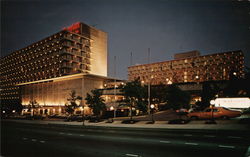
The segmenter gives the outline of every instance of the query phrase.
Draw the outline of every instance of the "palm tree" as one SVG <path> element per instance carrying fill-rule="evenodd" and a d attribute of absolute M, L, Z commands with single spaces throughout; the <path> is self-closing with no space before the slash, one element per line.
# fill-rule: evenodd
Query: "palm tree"
<path fill-rule="evenodd" d="M 99 117 L 102 113 L 103 112 L 106 110 L 106 106 L 104 102 L 104 100 L 105 99 L 101 98 L 102 94 L 102 91 L 97 89 L 93 90 L 92 89 L 91 94 L 87 93 L 87 95 L 85 99 L 87 101 L 86 103 L 90 105 L 88 106 L 92 109 L 95 116 Z"/>
<path fill-rule="evenodd" d="M 66 110 L 66 112 L 70 114 L 71 115 L 73 114 L 76 108 L 81 107 L 77 104 L 77 100 L 78 101 L 82 100 L 82 97 L 81 96 L 77 96 L 76 93 L 75 89 L 74 91 L 73 89 L 69 94 L 69 98 L 67 98 L 68 103 L 65 104 Z"/>
<path fill-rule="evenodd" d="M 29 104 L 28 105 L 28 111 L 32 112 L 31 111 L 33 112 L 31 114 L 33 117 L 34 113 L 34 109 L 39 107 L 39 103 L 35 100 L 30 100 Z"/>

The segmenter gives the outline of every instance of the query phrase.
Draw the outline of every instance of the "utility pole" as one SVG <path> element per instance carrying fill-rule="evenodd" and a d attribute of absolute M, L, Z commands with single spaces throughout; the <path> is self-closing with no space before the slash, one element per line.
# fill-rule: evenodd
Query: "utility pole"
<path fill-rule="evenodd" d="M 119 107 L 117 106 L 116 105 L 116 56 L 114 56 L 114 80 L 115 78 L 114 83 L 115 81 L 114 86 L 114 102 L 115 100 L 114 105 L 114 119 L 116 116 L 116 107 Z"/>
<path fill-rule="evenodd" d="M 133 62 L 132 58 L 133 59 L 132 51 L 131 50 L 130 57 L 130 66 L 132 66 Z"/>
<path fill-rule="evenodd" d="M 132 121 L 132 107 L 133 105 L 131 101 L 130 108 L 130 114 L 129 112 L 130 116 L 130 121 Z M 131 50 L 130 57 L 130 65 L 131 67 L 133 63 L 132 60 L 133 55 Z"/>
<path fill-rule="evenodd" d="M 148 48 L 148 70 L 149 68 L 148 75 L 149 75 L 148 78 L 148 115 L 150 115 L 150 88 L 151 78 L 150 65 L 149 67 L 150 59 L 150 48 Z"/>

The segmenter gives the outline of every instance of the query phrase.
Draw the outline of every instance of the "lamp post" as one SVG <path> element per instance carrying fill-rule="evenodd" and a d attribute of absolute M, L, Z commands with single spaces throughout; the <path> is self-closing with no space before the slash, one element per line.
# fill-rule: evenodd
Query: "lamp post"
<path fill-rule="evenodd" d="M 82 113 L 82 118 L 83 124 L 81 125 L 85 126 L 85 122 L 84 111 L 84 107 L 82 106 L 81 105 L 80 109 Z"/>
<path fill-rule="evenodd" d="M 110 108 L 110 111 L 113 111 L 113 118 L 115 118 L 116 114 L 115 109 L 112 105 Z"/>
<path fill-rule="evenodd" d="M 153 116 L 154 112 L 155 105 L 153 104 L 150 105 L 151 111 L 151 120 L 153 125 L 155 123 L 154 118 Z"/>
<path fill-rule="evenodd" d="M 216 124 L 216 122 L 214 118 L 214 110 L 215 100 L 211 100 L 210 102 L 211 106 L 210 104 L 211 112 L 211 120 L 208 122 L 206 123 L 211 124 Z"/>
<path fill-rule="evenodd" d="M 148 79 L 148 115 L 150 115 L 150 102 L 151 104 L 150 99 L 150 92 L 151 78 L 150 66 L 148 65 L 148 70 L 149 68 L 148 72 L 148 76 L 149 74 Z M 150 63 L 150 48 L 148 48 L 148 64 Z"/>
<path fill-rule="evenodd" d="M 116 56 L 114 56 L 114 80 L 115 78 L 114 83 L 114 105 L 116 105 Z M 114 119 L 116 116 L 116 108 L 113 107 L 114 113 Z"/>

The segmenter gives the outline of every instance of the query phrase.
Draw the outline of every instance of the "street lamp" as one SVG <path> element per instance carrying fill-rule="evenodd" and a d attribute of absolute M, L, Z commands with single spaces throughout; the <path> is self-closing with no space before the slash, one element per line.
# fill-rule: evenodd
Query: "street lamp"
<path fill-rule="evenodd" d="M 206 124 L 216 124 L 216 122 L 214 118 L 214 112 L 213 114 L 214 110 L 213 108 L 215 104 L 215 100 L 211 100 L 210 102 L 211 114 L 211 120 L 207 121 Z"/>
<path fill-rule="evenodd" d="M 114 79 L 115 77 L 114 84 L 114 100 L 115 106 L 117 102 L 116 97 L 116 93 L 117 95 L 116 90 L 117 86 L 116 81 L 117 83 L 116 78 L 116 56 L 114 56 Z M 116 116 L 116 110 L 117 109 L 113 108 L 114 112 L 114 119 Z"/>
<path fill-rule="evenodd" d="M 83 127 L 85 125 L 84 121 L 85 123 L 84 111 L 84 107 L 82 106 L 81 105 L 80 110 L 82 114 L 82 115 Z"/>
<path fill-rule="evenodd" d="M 116 111 L 114 107 L 112 106 L 110 107 L 110 111 L 113 111 L 113 117 L 112 119 L 111 117 L 111 122 L 109 119 L 110 124 L 111 123 L 115 120 L 113 118 L 115 118 L 116 116 Z"/>
<path fill-rule="evenodd" d="M 151 88 L 150 90 L 151 78 L 152 77 L 151 73 L 152 69 L 150 72 L 150 66 L 148 65 L 148 106 L 147 111 L 148 109 L 148 115 L 150 115 L 150 92 Z M 150 48 L 148 48 L 148 64 L 150 63 Z"/>
<path fill-rule="evenodd" d="M 110 108 L 110 111 L 113 111 L 113 116 L 115 119 L 116 116 L 115 109 L 112 105 Z"/>
<path fill-rule="evenodd" d="M 155 123 L 153 116 L 155 105 L 153 104 L 150 105 L 151 111 L 151 118 L 152 124 Z"/>
<path fill-rule="evenodd" d="M 111 105 L 110 110 L 113 111 L 114 109 L 113 105 L 112 107 Z"/>
<path fill-rule="evenodd" d="M 212 116 L 211 114 L 211 120 L 214 121 L 213 108 L 215 104 L 215 100 L 211 100 L 210 103 L 211 104 L 210 106 L 212 113 L 211 111 Z"/>

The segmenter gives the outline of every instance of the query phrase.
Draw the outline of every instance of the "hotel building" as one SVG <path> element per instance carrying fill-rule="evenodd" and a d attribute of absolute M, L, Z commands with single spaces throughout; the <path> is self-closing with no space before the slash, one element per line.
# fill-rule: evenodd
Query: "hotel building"
<path fill-rule="evenodd" d="M 244 56 L 243 52 L 239 50 L 240 51 L 234 51 L 218 53 L 208 55 L 200 56 L 200 51 L 194 51 L 177 54 L 174 55 L 174 60 L 138 65 L 128 67 L 128 80 L 134 80 L 138 78 L 144 83 L 148 83 L 150 81 L 152 85 L 167 84 L 177 83 L 200 82 L 211 81 L 230 80 L 231 76 L 233 75 L 238 78 L 242 78 L 244 75 Z"/>
<path fill-rule="evenodd" d="M 1 105 L 9 105 L 21 102 L 24 105 L 28 105 L 31 101 L 35 101 L 44 108 L 47 108 L 46 112 L 61 112 L 61 106 L 64 106 L 67 101 L 68 96 L 71 91 L 75 90 L 77 95 L 82 96 L 83 100 L 79 103 L 82 105 L 86 103 L 84 100 L 86 93 L 96 88 L 103 88 L 104 82 L 108 80 L 107 75 L 107 33 L 85 24 L 78 22 L 50 36 L 14 52 L 7 56 L 1 58 L 0 68 L 1 86 L 0 96 L 1 98 Z"/>

